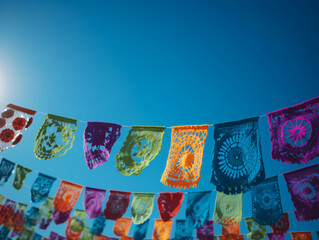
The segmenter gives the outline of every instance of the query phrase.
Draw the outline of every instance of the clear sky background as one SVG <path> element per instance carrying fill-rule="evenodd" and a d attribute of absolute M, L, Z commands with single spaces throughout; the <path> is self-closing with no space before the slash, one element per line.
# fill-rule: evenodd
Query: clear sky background
<path fill-rule="evenodd" d="M 226 122 L 260 115 L 310 99 L 319 95 L 319 33 L 319 1 L 139 1 L 8 1 L 0 0 L 0 99 L 3 108 L 9 102 L 39 111 L 89 121 L 111 122 L 126 125 L 141 125 L 172 126 Z M 139 176 L 124 177 L 115 169 L 115 157 L 123 142 L 129 129 L 123 128 L 121 137 L 114 146 L 108 162 L 94 170 L 87 169 L 82 150 L 83 134 L 86 124 L 79 122 L 74 147 L 65 156 L 48 160 L 38 160 L 33 154 L 34 137 L 45 117 L 37 113 L 35 120 L 19 145 L 3 152 L 1 156 L 40 172 L 87 186 L 136 192 L 152 192 L 177 191 L 160 183 L 160 179 L 165 167 L 169 149 L 171 132 L 168 128 L 165 133 L 161 152 Z M 260 123 L 266 178 L 319 162 L 318 157 L 306 165 L 288 165 L 272 160 L 270 155 L 271 147 L 267 118 L 262 117 Z M 215 190 L 215 186 L 210 181 L 213 144 L 213 127 L 210 126 L 203 158 L 202 177 L 196 189 L 191 188 L 185 191 Z M 8 183 L 0 189 L 0 193 L 14 200 L 25 203 L 30 203 L 30 191 L 26 186 L 18 192 L 12 187 L 13 175 Z M 319 230 L 319 221 L 296 223 L 294 213 L 289 213 L 291 231 L 310 231 Z M 280 187 L 284 212 L 290 212 L 294 210 L 283 176 L 279 176 Z M 63 235 L 66 224 L 56 226 L 53 222 L 47 231 L 35 230 L 46 237 L 51 229 Z M 250 192 L 244 196 L 244 217 L 251 216 Z M 104 234 L 112 238 L 112 221 L 108 221 Z M 37 175 L 34 171 L 27 179 L 26 184 L 31 186 Z M 185 219 L 185 201 L 176 219 Z M 60 182 L 56 181 L 50 193 L 53 198 Z M 248 232 L 243 221 L 240 228 L 243 235 Z M 155 204 L 152 219 L 158 218 L 158 210 Z M 147 237 L 151 238 L 153 219 L 148 230 Z M 82 209 L 82 195 L 75 207 Z M 221 227 L 215 223 L 216 234 L 220 234 Z M 216 193 L 212 192 L 212 211 Z M 86 225 L 91 227 L 92 221 L 87 221 Z M 286 234 L 286 239 L 291 239 L 290 234 Z M 124 216 L 131 216 L 130 211 Z"/>

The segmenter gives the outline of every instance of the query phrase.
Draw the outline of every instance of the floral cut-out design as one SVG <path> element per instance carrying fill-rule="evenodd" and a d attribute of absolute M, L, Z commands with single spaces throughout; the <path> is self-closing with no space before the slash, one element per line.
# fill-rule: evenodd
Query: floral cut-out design
<path fill-rule="evenodd" d="M 32 229 L 34 229 L 39 222 L 40 224 L 41 218 L 41 214 L 40 216 L 39 208 L 33 206 L 28 210 L 26 212 L 24 221 L 26 226 Z"/>
<path fill-rule="evenodd" d="M 171 231 L 173 221 L 171 220 L 165 222 L 161 220 L 156 219 L 155 221 L 152 238 L 154 240 L 165 240 L 169 239 L 169 238 Z"/>
<path fill-rule="evenodd" d="M 261 225 L 270 225 L 278 221 L 282 217 L 283 213 L 281 202 L 280 194 L 279 189 L 278 178 L 277 176 L 265 180 L 251 190 L 252 206 L 252 217 L 254 221 Z"/>
<path fill-rule="evenodd" d="M 2 158 L 0 165 L 0 186 L 4 185 L 7 182 L 11 175 L 15 165 L 16 164 L 4 158 Z"/>
<path fill-rule="evenodd" d="M 83 230 L 81 238 L 78 240 L 93 240 L 94 236 L 90 233 L 90 228 L 85 226 Z"/>
<path fill-rule="evenodd" d="M 212 192 L 209 191 L 205 192 L 192 192 L 188 193 L 187 203 L 186 214 L 186 219 L 187 223 L 190 228 L 198 228 L 202 226 L 207 222 L 209 218 L 210 208 L 210 199 L 211 193 Z"/>
<path fill-rule="evenodd" d="M 135 225 L 134 229 L 133 238 L 135 240 L 141 240 L 145 239 L 147 230 L 149 225 L 150 220 L 149 219 L 140 224 L 136 225 Z"/>
<path fill-rule="evenodd" d="M 267 236 L 269 240 L 285 240 L 285 236 L 284 235 L 280 235 L 272 233 L 267 233 Z"/>
<path fill-rule="evenodd" d="M 307 221 L 314 220 L 319 218 L 319 164 L 315 164 L 307 167 L 290 172 L 284 174 L 284 178 L 285 178 L 292 201 L 296 209 L 295 216 L 297 221 Z"/>
<path fill-rule="evenodd" d="M 25 212 L 27 208 L 27 206 L 26 204 L 18 203 L 15 206 L 15 210 L 14 214 L 12 218 L 13 227 L 12 232 L 13 230 L 13 235 L 17 235 L 21 233 L 23 229 L 24 225 L 24 218 Z"/>
<path fill-rule="evenodd" d="M 259 224 L 255 222 L 252 218 L 245 218 L 246 225 L 249 232 L 247 235 L 248 238 L 254 240 L 260 240 L 265 238 L 267 234 L 266 230 L 266 226 L 259 225 Z"/>
<path fill-rule="evenodd" d="M 213 220 L 209 220 L 202 226 L 196 230 L 196 235 L 197 239 L 202 240 L 213 240 L 214 238 L 214 224 Z"/>
<path fill-rule="evenodd" d="M 144 168 L 148 166 L 151 161 L 158 155 L 161 148 L 165 127 L 159 127 L 137 126 L 132 126 L 120 151 L 116 156 L 116 166 L 117 170 L 121 172 L 122 175 L 129 176 L 133 174 L 137 176 L 141 173 Z"/>
<path fill-rule="evenodd" d="M 272 150 L 271 152 L 272 158 L 287 163 L 285 164 L 303 163 L 307 163 L 312 159 L 319 156 L 319 97 L 318 97 L 294 106 L 286 108 L 267 114 L 270 127 Z"/>
<path fill-rule="evenodd" d="M 312 232 L 310 231 L 303 231 L 301 232 L 291 232 L 291 234 L 292 240 L 310 240 L 314 239 L 312 237 Z"/>
<path fill-rule="evenodd" d="M 62 224 L 66 222 L 69 218 L 72 210 L 64 212 L 62 212 L 55 210 L 52 215 L 52 218 L 55 223 L 55 224 L 59 225 L 57 224 Z"/>
<path fill-rule="evenodd" d="M 47 197 L 45 201 L 40 205 L 40 207 L 39 211 L 42 218 L 40 224 L 39 228 L 44 230 L 48 227 L 52 220 L 52 214 L 54 213 L 53 198 L 49 197 Z"/>
<path fill-rule="evenodd" d="M 289 223 L 288 213 L 284 213 L 282 217 L 275 223 L 269 226 L 271 227 L 274 234 L 278 235 L 282 235 L 286 233 L 289 229 L 290 224 Z"/>
<path fill-rule="evenodd" d="M 20 165 L 17 165 L 15 171 L 15 177 L 13 183 L 13 187 L 17 190 L 21 189 L 24 183 L 26 178 L 28 175 L 32 170 L 29 169 Z"/>
<path fill-rule="evenodd" d="M 106 225 L 106 218 L 102 215 L 101 215 L 96 218 L 95 218 L 92 226 L 90 230 L 90 233 L 96 235 L 101 235 L 101 234 L 103 231 Z"/>
<path fill-rule="evenodd" d="M 83 186 L 73 183 L 62 180 L 56 194 L 53 203 L 56 211 L 65 212 L 69 211 L 73 208 L 77 201 L 80 195 L 83 188 Z"/>
<path fill-rule="evenodd" d="M 193 240 L 194 238 L 192 236 L 193 229 L 188 227 L 186 220 L 177 220 L 175 221 L 176 225 L 175 234 L 174 240 Z"/>
<path fill-rule="evenodd" d="M 23 136 L 22 132 L 28 128 L 31 124 L 33 120 L 33 116 L 37 112 L 32 110 L 24 108 L 12 104 L 8 104 L 6 108 L 1 114 L 0 123 L 0 153 L 8 148 L 16 146 L 21 140 Z"/>
<path fill-rule="evenodd" d="M 134 224 L 140 224 L 147 220 L 151 215 L 152 214 L 155 197 L 155 193 L 135 193 L 131 204 L 131 211 L 132 217 Z"/>
<path fill-rule="evenodd" d="M 85 189 L 83 200 L 83 205 L 87 215 L 89 219 L 92 219 L 97 217 L 101 215 L 102 211 L 101 210 L 104 199 L 105 198 L 106 190 L 87 187 Z"/>
<path fill-rule="evenodd" d="M 33 184 L 31 190 L 31 201 L 35 203 L 38 203 L 44 201 L 48 196 L 52 186 L 56 179 L 56 178 L 40 173 L 39 173 L 37 178 Z"/>
<path fill-rule="evenodd" d="M 96 168 L 98 165 L 102 165 L 105 161 L 106 162 L 110 155 L 113 144 L 114 144 L 120 136 L 121 126 L 116 124 L 109 123 L 95 122 L 88 122 L 86 128 L 84 132 L 84 140 L 83 144 L 84 154 L 87 164 L 88 169 Z"/>
<path fill-rule="evenodd" d="M 131 218 L 118 218 L 115 222 L 113 228 L 113 233 L 117 236 L 121 237 L 122 236 L 127 236 L 129 232 L 131 226 L 132 220 Z"/>
<path fill-rule="evenodd" d="M 184 198 L 184 194 L 181 192 L 170 193 L 166 192 L 167 193 L 160 193 L 158 198 L 157 201 L 158 210 L 161 218 L 163 221 L 167 221 L 169 220 L 177 214 L 181 206 L 182 202 Z"/>
<path fill-rule="evenodd" d="M 83 230 L 85 226 L 85 223 L 86 215 L 84 211 L 76 209 L 73 215 L 73 217 L 68 220 L 68 223 L 65 230 L 65 236 L 66 236 L 68 240 L 75 240 L 79 239 L 80 235 L 81 235 Z"/>
<path fill-rule="evenodd" d="M 162 176 L 161 181 L 165 185 L 177 188 L 183 188 L 196 187 L 200 179 L 200 173 L 202 162 L 203 152 L 208 130 L 208 125 L 195 125 L 191 126 L 184 126 L 172 127 L 171 145 L 167 162 L 165 170 Z"/>
<path fill-rule="evenodd" d="M 222 236 L 218 239 L 223 240 L 244 240 L 244 236 L 240 234 L 240 222 L 230 225 L 222 225 Z"/>
<path fill-rule="evenodd" d="M 129 205 L 131 193 L 130 192 L 126 192 L 116 191 L 110 190 L 109 198 L 106 204 L 106 207 L 104 211 L 104 215 L 106 219 L 115 220 L 123 216 L 127 209 Z"/>
<path fill-rule="evenodd" d="M 27 227 L 24 227 L 22 232 L 21 233 L 18 237 L 17 240 L 27 240 L 31 239 L 31 238 L 34 233 L 34 229 L 31 229 Z M 63 239 L 53 239 L 54 240 L 64 240 L 64 239 L 67 240 L 65 238 Z M 52 240 L 51 237 L 50 240 Z"/>
<path fill-rule="evenodd" d="M 255 186 L 265 178 L 265 173 L 262 159 L 260 135 L 258 124 L 258 117 L 249 119 L 219 124 L 215 125 L 214 135 L 215 145 L 214 147 L 213 168 L 211 180 L 216 186 L 217 191 L 223 192 L 226 194 L 231 194 L 244 193 L 249 190 L 251 186 Z"/>
<path fill-rule="evenodd" d="M 217 192 L 215 203 L 215 208 L 214 212 L 213 219 L 216 223 L 223 225 L 232 225 L 242 220 L 242 193 L 235 195 L 227 195 L 221 192 Z"/>
<path fill-rule="evenodd" d="M 63 117 L 50 114 L 48 114 L 45 119 L 42 125 L 39 129 L 35 138 L 34 151 L 35 156 L 39 159 L 43 159 L 45 160 L 50 159 L 53 157 L 59 157 L 66 154 L 66 152 L 72 148 L 74 139 L 75 139 L 75 134 L 74 134 L 77 129 L 77 121 L 73 119 Z"/>
<path fill-rule="evenodd" d="M 15 209 L 16 202 L 9 199 L 6 199 L 5 203 L 3 205 L 0 209 L 0 225 L 4 225 L 8 224 L 8 223 L 11 219 L 14 213 L 14 209 Z"/>

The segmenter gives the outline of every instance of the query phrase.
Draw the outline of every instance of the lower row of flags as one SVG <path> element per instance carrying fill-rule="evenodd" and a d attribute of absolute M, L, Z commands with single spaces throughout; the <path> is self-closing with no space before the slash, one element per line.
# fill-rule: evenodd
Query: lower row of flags
<path fill-rule="evenodd" d="M 9 240 L 15 238 L 18 240 L 78 240 L 87 240 L 130 239 L 141 240 L 146 238 L 151 220 L 149 219 L 140 224 L 135 224 L 133 230 L 132 237 L 128 236 L 132 223 L 132 218 L 122 217 L 114 220 L 113 229 L 113 234 L 119 238 L 110 238 L 102 234 L 108 220 L 102 215 L 96 218 L 90 228 L 85 225 L 86 213 L 82 210 L 76 209 L 70 218 L 70 214 L 62 215 L 56 211 L 52 212 L 42 206 L 40 209 L 33 207 L 26 211 L 27 207 L 25 204 L 17 203 L 7 198 L 5 204 L 0 206 L 0 239 L 5 240 Z M 155 219 L 152 234 L 152 239 L 161 240 L 166 240 L 170 238 L 173 222 L 175 226 L 174 240 L 189 240 L 193 239 L 206 240 L 225 240 L 244 239 L 244 235 L 240 233 L 240 221 L 234 224 L 222 225 L 222 233 L 219 237 L 214 234 L 214 220 L 209 220 L 197 228 L 193 228 L 189 227 L 189 219 L 183 220 L 180 219 L 164 221 L 160 219 Z M 272 233 L 267 233 L 266 226 L 259 225 L 251 218 L 245 218 L 246 226 L 249 232 L 246 236 L 249 239 L 255 240 L 264 239 L 267 235 L 269 240 L 285 240 L 285 235 L 289 229 L 288 213 L 284 213 L 280 220 L 271 226 Z M 62 218 L 67 221 L 64 236 L 51 231 L 48 238 L 42 236 L 35 231 L 37 224 L 39 229 L 46 230 L 52 220 L 57 224 L 63 222 Z M 312 231 L 304 231 L 302 232 L 290 232 L 293 240 L 312 240 Z M 48 205 L 53 200 L 49 198 L 45 201 L 44 205 Z M 319 231 L 316 231 L 317 235 L 319 239 Z"/>

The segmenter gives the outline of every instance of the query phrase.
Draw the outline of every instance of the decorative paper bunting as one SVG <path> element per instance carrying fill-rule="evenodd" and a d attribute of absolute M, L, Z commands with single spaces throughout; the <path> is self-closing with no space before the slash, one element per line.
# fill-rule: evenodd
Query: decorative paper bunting
<path fill-rule="evenodd" d="M 8 180 L 12 173 L 13 169 L 15 165 L 16 164 L 4 158 L 2 158 L 2 160 L 0 164 L 0 186 L 5 184 Z"/>
<path fill-rule="evenodd" d="M 64 223 L 68 220 L 72 210 L 65 212 L 60 212 L 55 210 L 52 216 L 52 218 L 55 223 L 56 224 L 60 224 Z"/>
<path fill-rule="evenodd" d="M 171 220 L 165 222 L 161 220 L 156 219 L 155 222 L 153 232 L 153 240 L 165 240 L 169 239 L 169 238 L 171 231 L 173 221 Z"/>
<path fill-rule="evenodd" d="M 208 125 L 195 125 L 191 126 L 184 126 L 172 127 L 171 144 L 170 150 L 165 170 L 162 176 L 161 181 L 165 185 L 177 188 L 187 188 L 187 189 L 191 186 L 196 188 L 200 177 L 200 171 L 201 169 L 203 152 L 208 130 Z"/>
<path fill-rule="evenodd" d="M 16 202 L 9 199 L 6 199 L 5 203 L 4 204 L 0 209 L 0 225 L 6 225 L 8 222 L 12 217 L 13 216 Z"/>
<path fill-rule="evenodd" d="M 284 213 L 282 217 L 275 223 L 269 226 L 272 228 L 273 233 L 278 235 L 282 235 L 288 231 L 289 229 L 289 222 L 288 213 Z"/>
<path fill-rule="evenodd" d="M 22 132 L 30 126 L 33 120 L 32 116 L 36 113 L 35 111 L 17 106 L 12 104 L 8 104 L 6 109 L 2 112 L 0 120 L 0 152 L 1 152 L 10 147 L 13 147 L 18 144 L 21 140 L 23 136 Z"/>
<path fill-rule="evenodd" d="M 278 180 L 278 176 L 270 178 L 265 180 L 251 190 L 252 206 L 252 217 L 254 221 L 261 225 L 270 225 L 277 222 L 282 217 L 283 213 L 279 189 Z"/>
<path fill-rule="evenodd" d="M 175 235 L 174 240 L 191 240 L 193 239 L 192 235 L 192 231 L 193 229 L 187 226 L 186 220 L 176 220 L 176 224 Z"/>
<path fill-rule="evenodd" d="M 141 240 L 145 239 L 147 230 L 148 228 L 149 223 L 149 219 L 145 221 L 141 224 L 135 225 L 134 230 L 133 239 L 136 240 Z"/>
<path fill-rule="evenodd" d="M 2 226 L 0 229 L 0 239 L 2 239 L 6 240 L 9 235 L 10 231 L 6 226 Z"/>
<path fill-rule="evenodd" d="M 97 217 L 101 215 L 102 211 L 101 210 L 102 206 L 105 196 L 106 190 L 87 187 L 85 189 L 83 200 L 83 205 L 87 215 L 89 219 L 92 219 Z"/>
<path fill-rule="evenodd" d="M 78 240 L 93 240 L 93 236 L 90 232 L 90 228 L 86 226 L 85 226 L 83 230 L 83 232 L 81 238 Z"/>
<path fill-rule="evenodd" d="M 109 123 L 93 122 L 88 122 L 86 128 L 84 132 L 84 137 L 83 148 L 85 157 L 87 164 L 88 169 L 96 168 L 98 165 L 102 165 L 105 161 L 106 162 L 110 155 L 111 151 L 113 145 L 120 136 L 121 126 L 116 124 Z"/>
<path fill-rule="evenodd" d="M 284 235 L 280 235 L 272 233 L 267 233 L 267 236 L 269 240 L 285 240 L 285 236 Z"/>
<path fill-rule="evenodd" d="M 238 121 L 219 124 L 215 124 L 214 138 L 215 142 L 213 164 L 213 168 L 211 180 L 216 186 L 217 191 L 223 192 L 226 194 L 235 194 L 248 191 L 252 185 L 257 185 L 264 179 L 265 175 L 264 167 L 262 159 L 260 135 L 258 124 L 258 117 Z"/>
<path fill-rule="evenodd" d="M 132 126 L 127 136 L 123 146 L 120 151 L 116 156 L 116 166 L 117 170 L 121 172 L 122 175 L 129 176 L 133 174 L 138 176 L 144 168 L 148 166 L 151 161 L 156 157 L 161 149 L 163 134 L 164 136 L 165 127 L 134 126 Z"/>
<path fill-rule="evenodd" d="M 279 160 L 288 164 L 293 163 L 307 163 L 312 159 L 319 155 L 319 102 L 319 97 L 314 98 L 303 103 L 267 114 L 269 121 L 272 145 L 272 149 L 271 154 L 273 159 Z"/>
<path fill-rule="evenodd" d="M 45 200 L 48 196 L 52 186 L 56 178 L 39 173 L 37 178 L 33 184 L 31 190 L 31 201 L 35 203 L 38 203 Z"/>
<path fill-rule="evenodd" d="M 23 229 L 24 225 L 24 216 L 27 206 L 27 205 L 21 203 L 17 203 L 15 206 L 15 212 L 12 218 L 13 226 L 13 232 L 15 232 L 14 237 L 17 234 L 21 233 Z"/>
<path fill-rule="evenodd" d="M 32 229 L 34 229 L 36 225 L 40 222 L 41 218 L 41 216 L 39 212 L 39 208 L 33 206 L 28 210 L 27 211 L 25 215 L 25 225 L 28 227 Z"/>
<path fill-rule="evenodd" d="M 72 148 L 73 142 L 75 138 L 74 134 L 77 129 L 77 122 L 76 120 L 58 116 L 50 114 L 48 114 L 45 119 L 42 125 L 38 131 L 35 138 L 34 151 L 35 156 L 39 159 L 46 159 L 44 160 L 50 159 L 53 157 L 59 157 L 66 154 L 66 152 Z"/>
<path fill-rule="evenodd" d="M 227 195 L 221 192 L 217 192 L 215 203 L 215 208 L 214 212 L 213 219 L 216 223 L 224 225 L 232 225 L 236 223 L 241 221 L 242 217 L 242 193 L 235 195 Z"/>
<path fill-rule="evenodd" d="M 34 232 L 34 229 L 30 229 L 26 227 L 24 227 L 22 233 L 18 236 L 17 240 L 26 240 L 31 239 L 32 236 Z"/>
<path fill-rule="evenodd" d="M 188 195 L 187 203 L 186 216 L 186 220 L 189 227 L 194 228 L 198 228 L 202 226 L 207 222 L 209 218 L 210 206 L 210 198 L 211 192 L 209 191 L 207 192 L 190 192 Z"/>
<path fill-rule="evenodd" d="M 134 224 L 140 224 L 147 220 L 151 215 L 152 214 L 155 197 L 155 193 L 134 193 L 134 194 L 131 206 L 131 211 L 132 217 Z"/>
<path fill-rule="evenodd" d="M 86 216 L 85 212 L 81 210 L 76 209 L 73 215 L 73 217 L 68 220 L 68 223 L 65 230 L 65 235 L 68 240 L 75 240 L 79 239 L 80 235 L 81 235 L 84 228 Z"/>
<path fill-rule="evenodd" d="M 257 223 L 251 218 L 245 218 L 246 225 L 249 232 L 247 235 L 248 238 L 254 240 L 260 240 L 265 238 L 267 234 L 266 230 L 266 226 L 262 226 Z"/>
<path fill-rule="evenodd" d="M 53 198 L 49 197 L 46 198 L 46 199 L 40 206 L 39 212 L 42 218 L 40 224 L 39 228 L 44 230 L 48 227 L 52 220 L 52 215 L 54 211 L 53 200 Z"/>
<path fill-rule="evenodd" d="M 177 214 L 181 206 L 182 202 L 184 198 L 184 194 L 181 192 L 170 193 L 166 192 L 167 193 L 160 193 L 158 198 L 157 201 L 158 210 L 161 218 L 164 222 L 169 220 Z"/>
<path fill-rule="evenodd" d="M 94 235 L 101 235 L 101 234 L 103 231 L 106 225 L 106 218 L 102 215 L 98 216 L 100 217 L 95 218 L 92 226 L 90 230 L 90 233 Z"/>
<path fill-rule="evenodd" d="M 244 236 L 240 234 L 240 222 L 238 222 L 232 225 L 222 225 L 222 236 L 218 239 L 223 240 L 244 240 Z"/>
<path fill-rule="evenodd" d="M 61 212 L 65 212 L 69 211 L 73 208 L 77 201 L 80 195 L 83 188 L 83 186 L 73 183 L 62 180 L 55 196 L 53 203 L 56 210 Z"/>
<path fill-rule="evenodd" d="M 28 175 L 32 170 L 29 169 L 20 165 L 17 165 L 15 171 L 15 176 L 13 184 L 13 187 L 17 190 L 21 189 L 24 183 L 26 178 Z"/>
<path fill-rule="evenodd" d="M 305 231 L 301 232 L 291 232 L 292 240 L 312 240 L 312 235 L 311 231 Z"/>
<path fill-rule="evenodd" d="M 213 220 L 208 220 L 204 225 L 197 229 L 196 234 L 197 239 L 202 240 L 213 240 L 214 238 L 214 224 Z"/>
<path fill-rule="evenodd" d="M 51 231 L 50 233 L 49 240 L 66 240 L 66 238 L 62 236 L 60 236 L 60 235 L 56 233 Z"/>
<path fill-rule="evenodd" d="M 107 201 L 105 210 L 104 211 L 104 215 L 106 219 L 116 220 L 117 219 L 123 216 L 127 209 L 129 205 L 131 193 L 130 192 L 126 192 L 116 191 L 110 190 L 109 197 L 108 201 Z"/>
<path fill-rule="evenodd" d="M 6 198 L 4 196 L 0 194 L 0 203 Z"/>
<path fill-rule="evenodd" d="M 40 234 L 36 233 L 34 233 L 32 237 L 32 240 L 42 240 L 42 236 Z"/>
<path fill-rule="evenodd" d="M 295 216 L 297 221 L 306 221 L 318 219 L 319 217 L 319 164 L 315 164 L 305 168 L 300 169 L 284 174 L 284 177 L 287 183 L 289 193 L 290 193 L 292 201 L 296 209 Z"/>
<path fill-rule="evenodd" d="M 117 236 L 127 236 L 129 232 L 130 227 L 132 222 L 132 219 L 130 218 L 118 218 L 115 222 L 113 226 L 113 233 Z"/>

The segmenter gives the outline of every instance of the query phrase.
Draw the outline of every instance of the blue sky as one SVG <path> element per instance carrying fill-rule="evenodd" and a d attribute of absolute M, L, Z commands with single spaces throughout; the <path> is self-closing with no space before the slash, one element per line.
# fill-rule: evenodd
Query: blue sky
<path fill-rule="evenodd" d="M 0 1 L 0 100 L 3 104 L 10 102 L 40 111 L 88 121 L 112 122 L 125 125 L 144 125 L 169 126 L 226 122 L 261 115 L 318 96 L 319 54 L 318 26 L 319 22 L 319 5 L 317 1 L 164 1 L 67 1 Z M 138 176 L 124 177 L 115 168 L 115 157 L 125 139 L 128 128 L 123 129 L 122 136 L 113 148 L 111 156 L 107 163 L 90 172 L 86 167 L 82 150 L 82 139 L 85 123 L 79 123 L 74 148 L 65 156 L 44 161 L 39 160 L 33 156 L 33 143 L 36 132 L 45 118 L 37 113 L 34 123 L 26 133 L 22 142 L 16 147 L 3 152 L 1 156 L 40 172 L 87 186 L 139 192 L 153 192 L 176 191 L 161 184 L 160 179 L 166 163 L 170 142 L 170 130 L 166 129 L 162 150 L 157 158 Z M 267 178 L 304 166 L 300 165 L 288 166 L 270 159 L 271 146 L 267 118 L 260 118 L 260 126 L 262 135 L 263 153 Z M 188 191 L 198 191 L 216 189 L 209 181 L 211 169 L 213 142 L 213 127 L 208 134 L 203 160 L 202 177 L 197 188 Z M 15 200 L 26 203 L 30 201 L 29 191 L 26 187 L 18 192 L 8 183 L 0 192 Z M 295 223 L 294 215 L 290 213 L 291 231 L 317 230 L 318 222 Z M 279 176 L 284 212 L 294 210 L 282 176 Z M 244 217 L 251 216 L 250 193 L 244 195 Z M 30 173 L 26 183 L 31 186 L 36 177 L 36 173 Z M 112 224 L 110 220 L 104 233 L 112 237 Z M 63 234 L 65 225 L 56 227 L 53 223 L 51 229 Z M 185 201 L 177 218 L 185 218 Z M 241 232 L 247 233 L 246 225 L 242 221 Z M 57 182 L 51 192 L 52 198 L 58 186 Z M 152 217 L 158 218 L 156 205 Z M 319 162 L 317 157 L 307 165 Z M 150 238 L 152 230 L 152 222 L 148 232 Z M 216 226 L 216 232 L 220 234 L 220 226 Z M 80 200 L 75 207 L 82 208 Z M 44 236 L 49 232 L 37 231 Z"/>

